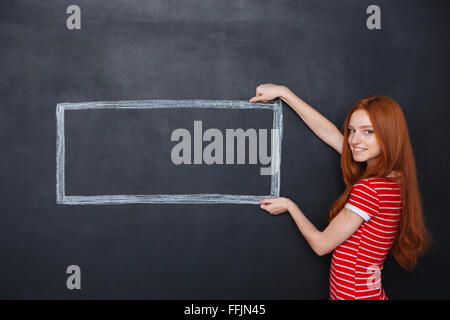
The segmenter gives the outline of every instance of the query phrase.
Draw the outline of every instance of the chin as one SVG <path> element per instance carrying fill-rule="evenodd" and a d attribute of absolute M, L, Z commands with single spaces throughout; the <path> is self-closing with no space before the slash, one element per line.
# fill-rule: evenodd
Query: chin
<path fill-rule="evenodd" d="M 352 155 L 353 160 L 356 162 L 362 163 L 365 162 L 366 162 L 370 159 L 367 157 L 356 157 Z"/>
<path fill-rule="evenodd" d="M 369 156 L 360 157 L 356 156 L 356 157 L 352 155 L 352 157 L 355 162 L 362 163 L 369 163 L 367 162 L 373 159 L 377 158 L 377 156 L 374 156 L 372 158 L 369 154 Z"/>

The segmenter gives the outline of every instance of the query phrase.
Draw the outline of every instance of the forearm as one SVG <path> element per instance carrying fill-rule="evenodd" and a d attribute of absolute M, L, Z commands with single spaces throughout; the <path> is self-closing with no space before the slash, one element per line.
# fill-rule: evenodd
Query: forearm
<path fill-rule="evenodd" d="M 323 233 L 316 228 L 306 217 L 297 205 L 293 202 L 291 202 L 288 207 L 288 211 L 295 222 L 299 230 L 310 245 L 313 250 L 319 255 L 321 256 L 326 253 L 328 253 L 324 250 L 323 241 Z"/>
<path fill-rule="evenodd" d="M 284 86 L 283 94 L 279 97 L 290 106 L 316 135 L 323 141 L 340 153 L 342 150 L 343 135 L 335 125 L 325 117 L 312 107 L 296 95 L 288 88 Z"/>

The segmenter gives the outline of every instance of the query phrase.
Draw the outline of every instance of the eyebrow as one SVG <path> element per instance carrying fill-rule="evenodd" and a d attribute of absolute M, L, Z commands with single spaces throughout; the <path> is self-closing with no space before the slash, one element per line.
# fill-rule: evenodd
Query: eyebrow
<path fill-rule="evenodd" d="M 368 128 L 373 128 L 373 126 L 371 125 L 366 125 L 359 127 L 363 129 Z M 352 127 L 353 129 L 353 126 L 349 124 L 348 127 Z"/>

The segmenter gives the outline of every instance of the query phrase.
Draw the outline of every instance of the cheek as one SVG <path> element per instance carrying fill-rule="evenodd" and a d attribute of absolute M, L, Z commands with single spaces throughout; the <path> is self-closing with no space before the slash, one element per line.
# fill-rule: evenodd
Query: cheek
<path fill-rule="evenodd" d="M 381 149 L 380 145 L 375 137 L 371 137 L 370 142 L 369 141 L 370 145 L 370 146 L 373 151 L 378 154 L 381 150 Z"/>
<path fill-rule="evenodd" d="M 348 137 L 347 141 L 349 146 L 351 146 L 353 138 L 352 134 L 349 134 Z"/>

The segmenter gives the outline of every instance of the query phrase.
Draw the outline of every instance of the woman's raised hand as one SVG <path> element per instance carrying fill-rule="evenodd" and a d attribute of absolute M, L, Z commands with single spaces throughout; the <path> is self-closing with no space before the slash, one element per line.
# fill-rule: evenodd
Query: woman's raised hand
<path fill-rule="evenodd" d="M 273 100 L 283 95 L 284 93 L 287 89 L 285 86 L 277 85 L 269 83 L 265 83 L 267 84 L 262 84 L 256 88 L 256 96 L 253 97 L 248 101 L 253 103 L 256 102 L 268 102 L 269 100 Z"/>

